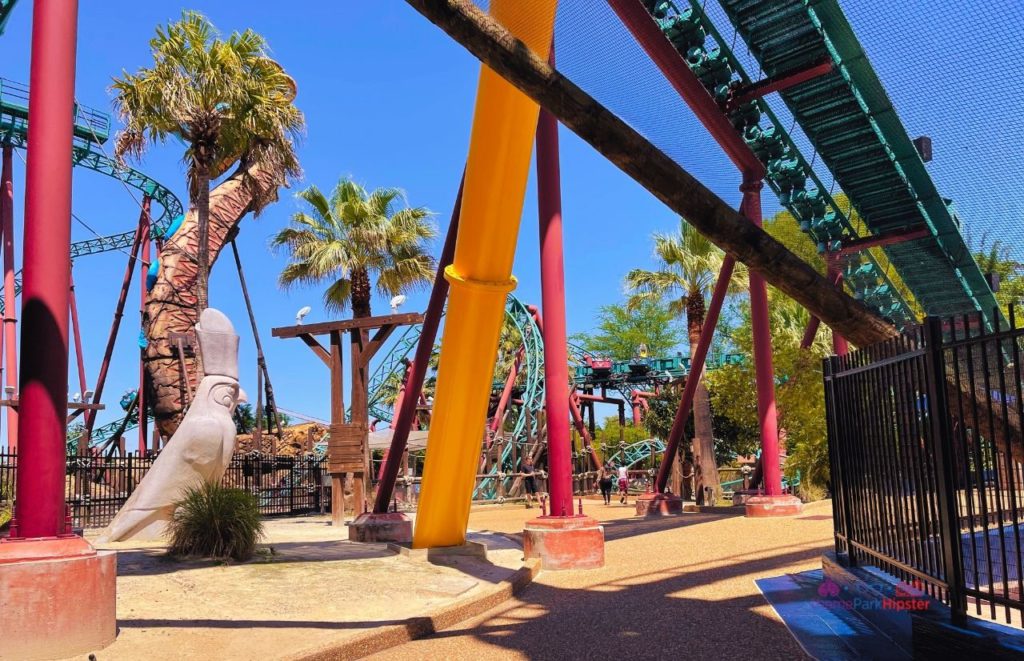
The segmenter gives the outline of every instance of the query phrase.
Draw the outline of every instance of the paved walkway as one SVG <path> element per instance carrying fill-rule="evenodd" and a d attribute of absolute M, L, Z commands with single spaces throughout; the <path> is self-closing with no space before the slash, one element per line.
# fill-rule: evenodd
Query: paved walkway
<path fill-rule="evenodd" d="M 428 614 L 462 600 L 488 593 L 522 566 L 520 545 L 501 535 L 473 536 L 489 544 L 488 562 L 462 556 L 431 562 L 395 555 L 382 544 L 361 544 L 345 541 L 348 529 L 331 527 L 325 517 L 268 520 L 266 524 L 266 543 L 257 559 L 243 564 L 224 564 L 207 561 L 178 561 L 167 558 L 162 544 L 114 543 L 99 546 L 118 550 L 117 608 L 119 633 L 115 644 L 96 653 L 101 661 L 149 659 L 278 659 L 313 651 L 383 627 Z"/>
<path fill-rule="evenodd" d="M 755 579 L 820 567 L 820 554 L 832 547 L 831 504 L 827 501 L 807 505 L 803 515 L 789 519 L 747 519 L 727 511 L 653 520 L 631 519 L 632 508 L 586 503 L 585 512 L 606 522 L 606 567 L 592 571 L 544 572 L 516 598 L 460 626 L 382 653 L 374 659 L 629 659 L 692 658 L 792 659 L 807 658 L 753 583 Z M 521 531 L 523 522 L 538 511 L 507 507 L 475 510 L 470 525 L 476 530 Z"/>

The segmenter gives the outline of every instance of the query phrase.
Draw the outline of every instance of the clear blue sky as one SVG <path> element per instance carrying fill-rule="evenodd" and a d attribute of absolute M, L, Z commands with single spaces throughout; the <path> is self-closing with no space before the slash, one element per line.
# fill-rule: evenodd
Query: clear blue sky
<path fill-rule="evenodd" d="M 285 5 L 267 0 L 213 2 L 201 0 L 189 5 L 206 13 L 223 32 L 253 27 L 268 39 L 274 55 L 297 81 L 308 128 L 300 152 L 305 178 L 296 184 L 329 187 L 343 174 L 371 187 L 387 185 L 405 188 L 411 203 L 433 209 L 443 235 L 467 150 L 478 63 L 459 46 L 401 1 L 300 3 Z M 1021 11 L 1010 2 L 995 3 L 1005 34 L 1004 80 L 987 64 L 994 16 L 943 11 L 941 2 L 916 1 L 897 11 L 877 1 L 862 9 L 858 4 L 850 18 L 863 40 L 913 135 L 925 133 L 935 136 L 939 187 L 963 190 L 957 201 L 969 221 L 971 209 L 989 212 L 981 224 L 992 227 L 1024 210 L 1020 194 L 981 195 L 973 181 L 994 185 L 987 165 L 960 158 L 959 150 L 985 141 L 987 158 L 1009 143 L 1024 108 L 1009 82 L 1023 74 L 1020 53 Z M 561 130 L 569 332 L 590 329 L 597 307 L 621 299 L 623 274 L 632 267 L 653 267 L 649 235 L 675 227 L 674 214 L 567 131 Z M 282 191 L 281 200 L 258 219 L 246 218 L 239 240 L 279 405 L 322 417 L 328 416 L 327 372 L 301 342 L 270 339 L 269 327 L 293 323 L 295 311 L 307 303 L 315 308 L 307 321 L 325 320 L 318 289 L 280 292 L 275 281 L 285 259 L 267 251 L 268 238 L 283 226 L 296 207 L 291 191 Z M 174 2 L 81 1 L 76 95 L 81 103 L 110 111 L 110 77 L 151 63 L 147 43 L 156 24 L 178 17 L 182 4 Z M 80 260 L 76 267 L 89 385 L 94 383 L 126 256 L 113 252 Z M 103 235 L 132 228 L 139 213 L 135 202 L 116 181 L 85 170 L 75 173 L 73 209 Z M 230 256 L 226 254 L 213 271 L 211 301 L 234 320 L 242 337 L 241 364 L 243 387 L 255 395 L 255 353 Z M 735 175 L 699 128 L 690 123 L 681 129 L 697 175 L 728 201 L 737 201 Z M 118 395 L 137 384 L 138 285 L 134 286 L 108 385 L 106 401 L 115 410 Z M 30 2 L 20 1 L 0 42 L 0 76 L 26 83 L 29 75 Z M 539 300 L 536 201 L 531 186 L 524 208 L 515 273 L 520 282 L 517 295 L 531 303 Z M 138 167 L 186 198 L 179 144 L 153 148 Z M 994 190 L 1020 186 L 1020 159 L 999 169 Z M 16 223 L 20 226 L 24 183 L 21 162 L 16 158 Z M 422 310 L 426 293 L 410 296 L 405 310 Z M 970 186 L 956 186 L 956 176 L 967 169 Z M 73 237 L 85 239 L 90 234 L 76 222 Z M 385 313 L 388 303 L 379 299 L 374 310 Z M 100 421 L 112 420 L 118 411 L 107 411 Z M 565 1 L 579 12 L 586 4 Z M 974 110 L 962 100 L 979 99 Z"/>

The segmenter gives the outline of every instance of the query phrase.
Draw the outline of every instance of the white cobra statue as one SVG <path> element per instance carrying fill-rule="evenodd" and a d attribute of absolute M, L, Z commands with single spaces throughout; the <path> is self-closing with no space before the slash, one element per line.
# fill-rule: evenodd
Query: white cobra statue
<path fill-rule="evenodd" d="M 203 375 L 191 404 L 179 427 L 130 497 L 98 539 L 99 543 L 133 540 L 156 540 L 164 535 L 167 524 L 173 516 L 175 506 L 188 488 L 198 486 L 205 482 L 216 482 L 222 478 L 234 453 L 236 430 L 233 414 L 238 404 L 247 400 L 238 383 L 238 353 L 239 339 L 229 319 L 217 309 L 208 308 L 202 312 L 196 331 L 203 364 Z"/>

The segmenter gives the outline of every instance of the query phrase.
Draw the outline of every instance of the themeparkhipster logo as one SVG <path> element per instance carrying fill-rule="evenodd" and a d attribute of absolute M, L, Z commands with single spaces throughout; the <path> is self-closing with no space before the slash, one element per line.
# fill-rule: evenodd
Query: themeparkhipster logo
<path fill-rule="evenodd" d="M 930 609 L 930 602 L 921 581 L 915 579 L 912 583 L 898 582 L 891 597 L 866 596 L 870 594 L 888 593 L 891 589 L 891 585 L 867 585 L 863 590 L 866 595 L 856 595 L 848 587 L 843 587 L 826 577 L 819 586 L 817 592 L 826 605 L 854 610 L 924 611 Z"/>

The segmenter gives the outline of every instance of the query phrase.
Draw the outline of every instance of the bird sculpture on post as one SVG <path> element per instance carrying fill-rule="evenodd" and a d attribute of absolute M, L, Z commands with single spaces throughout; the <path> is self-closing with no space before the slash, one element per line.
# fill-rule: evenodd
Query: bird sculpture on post
<path fill-rule="evenodd" d="M 238 353 L 239 339 L 229 319 L 217 309 L 208 308 L 202 312 L 196 331 L 204 372 L 193 400 L 179 427 L 131 496 L 99 538 L 100 542 L 160 539 L 173 515 L 175 506 L 187 489 L 221 480 L 234 453 L 236 429 L 233 414 L 238 404 L 247 400 L 238 383 Z"/>

